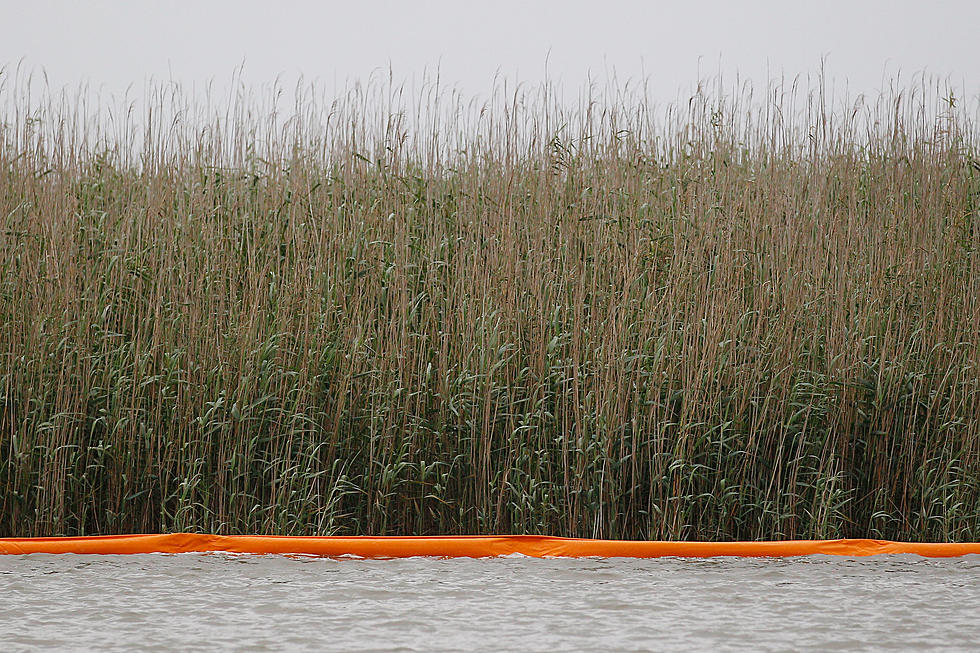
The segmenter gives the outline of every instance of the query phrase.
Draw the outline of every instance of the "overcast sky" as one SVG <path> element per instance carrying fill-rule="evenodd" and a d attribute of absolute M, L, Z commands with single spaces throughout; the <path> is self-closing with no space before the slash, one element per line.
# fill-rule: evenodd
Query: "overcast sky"
<path fill-rule="evenodd" d="M 170 2 L 160 0 L 61 2 L 38 0 L 1 0 L 0 64 L 46 71 L 54 86 L 85 81 L 113 93 L 148 79 L 227 83 L 242 62 L 246 83 L 264 85 L 281 75 L 289 83 L 301 75 L 331 89 L 391 67 L 397 79 L 408 79 L 438 67 L 444 81 L 476 94 L 488 92 L 495 73 L 532 83 L 548 76 L 568 89 L 615 72 L 620 79 L 646 78 L 656 99 L 671 100 L 699 78 L 719 71 L 761 81 L 770 76 L 814 73 L 825 56 L 828 75 L 854 92 L 875 93 L 886 79 L 900 70 L 904 79 L 923 71 L 949 80 L 972 97 L 980 93 L 980 1 L 826 0 L 820 2 L 700 0 L 696 2 L 647 2 L 622 0 L 514 2 L 405 1 L 288 2 L 233 0 Z"/>

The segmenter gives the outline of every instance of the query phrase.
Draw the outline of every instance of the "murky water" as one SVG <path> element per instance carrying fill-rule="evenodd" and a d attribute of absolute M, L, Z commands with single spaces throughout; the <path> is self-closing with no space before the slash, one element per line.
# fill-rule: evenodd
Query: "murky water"
<path fill-rule="evenodd" d="M 339 560 L 283 557 L 182 554 L 114 556 L 0 556 L 0 649 L 5 651 L 50 649 L 434 651 L 443 650 L 858 650 L 975 650 L 980 644 L 980 555 L 939 561 L 914 557 L 758 559 L 484 559 Z"/>

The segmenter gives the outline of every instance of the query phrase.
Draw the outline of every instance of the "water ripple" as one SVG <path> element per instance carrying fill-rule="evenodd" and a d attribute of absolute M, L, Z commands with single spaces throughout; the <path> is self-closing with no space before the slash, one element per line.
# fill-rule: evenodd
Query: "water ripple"
<path fill-rule="evenodd" d="M 334 560 L 296 557 L 183 554 L 116 556 L 0 556 L 0 587 L 5 603 L 0 629 L 2 650 L 212 650 L 216 649 L 377 651 L 582 650 L 972 650 L 980 638 L 980 555 L 940 561 L 901 555 L 860 559 L 821 557 L 765 560 L 743 559 L 576 560 L 512 558 L 485 560 Z"/>

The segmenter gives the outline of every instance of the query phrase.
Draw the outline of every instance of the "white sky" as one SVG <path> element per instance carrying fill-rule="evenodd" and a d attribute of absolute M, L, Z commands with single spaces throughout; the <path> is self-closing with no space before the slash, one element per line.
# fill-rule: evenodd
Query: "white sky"
<path fill-rule="evenodd" d="M 544 78 L 546 60 L 549 78 L 576 92 L 590 76 L 600 79 L 614 69 L 619 80 L 647 78 L 655 99 L 669 101 L 698 80 L 722 70 L 729 79 L 734 72 L 762 83 L 769 76 L 815 73 L 825 55 L 827 75 L 853 92 L 874 93 L 899 70 L 905 80 L 922 71 L 947 79 L 972 97 L 980 94 L 980 1 L 826 0 L 820 2 L 699 0 L 695 2 L 646 2 L 622 0 L 514 2 L 418 1 L 372 1 L 320 2 L 228 0 L 185 2 L 154 0 L 63 2 L 47 0 L 0 0 L 0 65 L 45 71 L 54 86 L 75 85 L 83 80 L 114 95 L 134 83 L 138 89 L 147 79 L 226 84 L 244 61 L 243 79 L 249 84 L 266 85 L 280 75 L 287 84 L 301 76 L 330 90 L 392 66 L 396 79 L 410 79 L 438 66 L 443 81 L 475 95 L 489 91 L 495 71 L 513 80 L 535 82 Z"/>

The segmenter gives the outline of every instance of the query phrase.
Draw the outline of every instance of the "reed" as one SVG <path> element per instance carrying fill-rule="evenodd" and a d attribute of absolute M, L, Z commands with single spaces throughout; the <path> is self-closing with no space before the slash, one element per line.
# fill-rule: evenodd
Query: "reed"
<path fill-rule="evenodd" d="M 7 71 L 0 88 L 5 113 L 0 148 L 0 536 L 175 531 L 295 534 L 414 534 L 519 533 L 682 540 L 866 537 L 938 541 L 980 539 L 980 171 L 976 116 L 939 84 L 913 84 L 868 101 L 833 99 L 823 83 L 774 83 L 763 93 L 720 85 L 662 110 L 645 100 L 642 87 L 591 88 L 569 103 L 554 89 L 499 86 L 481 102 L 430 83 L 417 90 L 378 80 L 331 100 L 301 87 L 287 112 L 272 92 L 224 101 L 158 85 L 130 113 L 53 91 L 33 94 Z"/>

